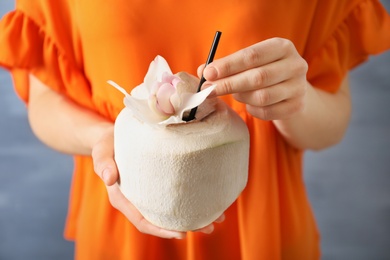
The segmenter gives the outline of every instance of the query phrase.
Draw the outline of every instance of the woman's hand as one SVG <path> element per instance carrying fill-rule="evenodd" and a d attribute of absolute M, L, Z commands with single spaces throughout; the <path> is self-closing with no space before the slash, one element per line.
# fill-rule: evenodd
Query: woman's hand
<path fill-rule="evenodd" d="M 287 142 L 299 149 L 322 149 L 338 143 L 342 138 L 347 128 L 350 116 L 350 98 L 348 76 L 344 79 L 336 93 L 329 93 L 313 87 L 306 79 L 308 64 L 299 54 L 292 42 L 286 39 L 272 38 L 253 45 L 210 63 L 207 67 L 200 66 L 198 70 L 199 76 L 203 72 L 206 82 L 203 87 L 213 84 L 217 85 L 214 94 L 218 96 L 230 94 L 238 101 L 246 104 L 247 112 L 257 118 L 264 120 L 273 120 L 274 125 Z"/>
<path fill-rule="evenodd" d="M 113 133 L 114 129 L 113 123 L 104 118 L 100 115 L 93 111 L 80 106 L 71 100 L 54 91 L 32 75 L 30 75 L 29 117 L 30 123 L 34 132 L 38 138 L 49 146 L 59 151 L 70 154 L 92 155 L 95 171 L 104 182 L 106 186 L 111 204 L 125 215 L 134 225 L 141 232 L 165 238 L 184 238 L 187 233 L 166 230 L 153 225 L 145 219 L 129 200 L 126 199 L 119 189 L 117 182 L 119 176 L 114 157 Z M 211 233 L 215 227 L 211 224 L 197 231 L 205 233 Z M 223 215 L 215 221 L 219 222 L 223 220 Z"/>
<path fill-rule="evenodd" d="M 130 201 L 126 199 L 120 190 L 117 182 L 119 175 L 114 159 L 113 138 L 113 127 L 110 127 L 104 132 L 99 140 L 93 147 L 92 152 L 92 156 L 94 163 L 94 169 L 97 174 L 104 182 L 106 186 L 110 202 L 112 206 L 122 212 L 126 217 L 140 232 L 164 238 L 175 238 L 180 239 L 185 238 L 186 234 L 185 232 L 180 232 L 163 229 L 152 224 L 144 218 L 141 214 Z M 196 231 L 208 234 L 214 231 L 214 225 L 212 224 Z M 223 214 L 216 222 L 221 222 L 224 218 Z"/>
<path fill-rule="evenodd" d="M 274 38 L 256 44 L 223 58 L 219 59 L 208 65 L 203 74 L 207 81 L 205 85 L 214 84 L 218 84 L 214 94 L 219 95 L 232 94 L 236 100 L 247 105 L 247 111 L 255 117 L 265 120 L 272 120 L 289 118 L 302 111 L 305 106 L 305 96 L 308 85 L 306 78 L 308 67 L 306 61 L 300 56 L 292 42 L 288 40 L 279 38 Z M 203 67 L 199 67 L 198 74 L 201 72 Z"/>

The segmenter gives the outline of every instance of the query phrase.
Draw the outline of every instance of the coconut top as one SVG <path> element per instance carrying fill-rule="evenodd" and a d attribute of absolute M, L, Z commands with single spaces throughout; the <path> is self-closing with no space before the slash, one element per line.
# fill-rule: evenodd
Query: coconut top
<path fill-rule="evenodd" d="M 197 113 L 197 118 L 200 119 L 212 112 L 212 102 L 208 102 L 206 106 L 200 106 L 206 99 L 215 87 L 215 85 L 196 93 L 198 82 L 197 78 L 183 72 L 173 75 L 171 70 L 165 59 L 158 55 L 151 63 L 143 83 L 134 88 L 129 95 L 122 87 L 111 81 L 107 81 L 125 95 L 124 102 L 125 106 L 129 108 L 137 119 L 144 123 L 159 126 L 166 126 L 172 124 L 187 123 L 183 119 L 184 114 L 196 106 L 201 110 Z"/>

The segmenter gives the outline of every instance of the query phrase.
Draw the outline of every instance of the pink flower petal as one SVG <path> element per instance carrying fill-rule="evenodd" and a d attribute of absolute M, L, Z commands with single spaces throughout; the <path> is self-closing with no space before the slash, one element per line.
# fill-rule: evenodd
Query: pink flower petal
<path fill-rule="evenodd" d="M 172 83 L 174 85 L 173 83 L 177 81 L 180 81 L 180 78 L 167 72 L 164 72 L 162 75 L 162 82 L 167 83 Z"/>
<path fill-rule="evenodd" d="M 161 85 L 156 94 L 157 100 L 157 108 L 161 109 L 165 114 L 170 115 L 175 113 L 174 107 L 173 106 L 170 101 L 170 97 L 176 92 L 176 88 L 172 85 L 169 83 L 165 83 Z"/>

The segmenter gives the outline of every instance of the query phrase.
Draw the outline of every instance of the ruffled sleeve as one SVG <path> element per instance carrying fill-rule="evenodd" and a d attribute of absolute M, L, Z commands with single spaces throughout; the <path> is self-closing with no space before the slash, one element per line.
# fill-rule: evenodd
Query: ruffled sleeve
<path fill-rule="evenodd" d="M 309 65 L 308 79 L 314 86 L 330 92 L 336 92 L 347 72 L 368 59 L 369 55 L 378 54 L 386 50 L 390 49 L 390 16 L 378 1 L 365 0 L 360 1 L 349 9 L 345 16 L 329 35 L 330 35 L 318 49 L 307 56 L 306 59 Z M 334 16 L 332 19 L 337 20 Z"/>
<path fill-rule="evenodd" d="M 45 24 L 44 20 L 39 22 L 20 10 L 16 10 L 4 16 L 0 22 L 0 65 L 9 70 L 13 76 L 15 88 L 19 96 L 27 103 L 29 90 L 28 81 L 28 74 L 31 73 L 52 89 L 71 98 L 80 104 L 87 107 L 92 107 L 91 94 L 89 83 L 82 72 L 82 68 L 78 65 L 74 56 L 64 46 L 65 42 L 60 42 L 56 40 L 56 36 L 51 33 L 56 27 L 52 25 Z M 72 42 L 71 35 L 65 35 L 66 30 L 61 31 L 63 39 L 70 37 L 68 41 Z M 61 25 L 56 26 L 61 29 Z"/>

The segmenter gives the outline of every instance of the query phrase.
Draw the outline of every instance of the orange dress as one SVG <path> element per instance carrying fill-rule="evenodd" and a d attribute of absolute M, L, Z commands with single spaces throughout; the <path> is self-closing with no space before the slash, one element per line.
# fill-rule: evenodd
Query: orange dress
<path fill-rule="evenodd" d="M 377 0 L 311 0 L 283 1 L 235 0 L 195 1 L 175 0 L 133 1 L 115 0 L 111 1 L 41 0 L 19 0 L 16 5 L 16 10 L 4 16 L 0 24 L 0 64 L 12 72 L 16 89 L 21 98 L 28 102 L 28 89 L 27 72 L 32 73 L 47 85 L 83 106 L 90 108 L 113 121 L 123 106 L 123 95 L 105 82 L 110 78 L 128 90 L 141 83 L 150 63 L 158 54 L 166 58 L 174 72 L 185 71 L 195 74 L 197 66 L 205 62 L 215 30 L 224 32 L 215 58 L 224 56 L 247 46 L 271 37 L 289 38 L 309 64 L 308 79 L 314 86 L 332 92 L 336 91 L 347 71 L 367 59 L 368 55 L 375 54 L 390 48 L 390 17 Z M 91 157 L 75 156 L 75 167 L 65 233 L 65 237 L 75 241 L 75 255 L 77 259 L 265 259 L 319 259 L 319 236 L 306 193 L 302 173 L 302 151 L 293 148 L 279 135 L 272 122 L 259 120 L 247 113 L 243 104 L 236 102 L 230 95 L 223 98 L 247 123 L 251 136 L 250 168 L 248 185 L 236 202 L 227 210 L 225 222 L 216 225 L 214 233 L 210 235 L 191 233 L 183 240 L 167 240 L 139 233 L 121 214 L 110 206 L 104 184 L 93 171 Z"/>

